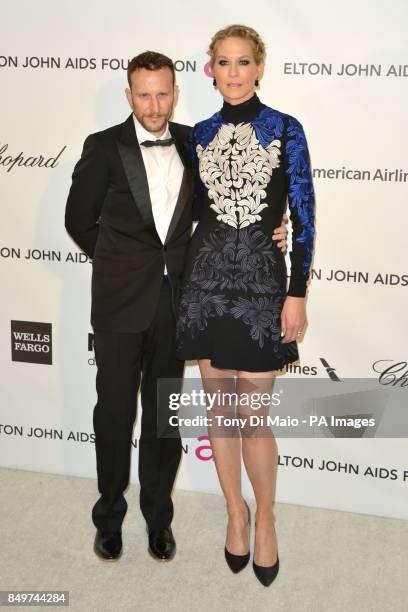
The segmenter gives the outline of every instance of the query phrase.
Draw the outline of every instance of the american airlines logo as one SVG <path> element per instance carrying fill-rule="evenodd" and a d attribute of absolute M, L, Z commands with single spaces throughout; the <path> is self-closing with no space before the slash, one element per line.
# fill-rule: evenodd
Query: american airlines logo
<path fill-rule="evenodd" d="M 330 366 L 326 359 L 322 358 L 320 358 L 320 360 L 326 371 L 330 379 L 335 382 L 342 382 L 340 378 L 338 377 L 334 368 Z"/>

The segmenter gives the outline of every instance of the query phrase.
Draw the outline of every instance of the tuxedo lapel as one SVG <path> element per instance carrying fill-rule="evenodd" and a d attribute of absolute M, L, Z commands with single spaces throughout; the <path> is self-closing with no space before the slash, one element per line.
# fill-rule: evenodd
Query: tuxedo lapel
<path fill-rule="evenodd" d="M 180 158 L 183 164 L 184 168 L 182 180 L 178 197 L 175 208 L 168 230 L 165 241 L 166 245 L 169 241 L 175 229 L 183 211 L 185 206 L 191 197 L 192 185 L 192 179 L 191 160 L 189 154 L 187 142 L 179 137 L 173 124 L 170 121 L 169 125 L 169 129 L 172 136 L 176 141 L 175 145 Z"/>
<path fill-rule="evenodd" d="M 131 114 L 122 126 L 122 131 L 120 137 L 117 141 L 118 149 L 133 198 L 138 209 L 144 221 L 148 225 L 154 225 L 154 221 L 150 196 L 147 176 L 140 147 L 136 137 L 133 116 Z"/>
<path fill-rule="evenodd" d="M 169 122 L 169 130 L 171 135 L 175 140 L 175 145 L 180 158 L 183 164 L 184 168 L 191 168 L 191 157 L 189 153 L 187 141 L 181 137 L 173 123 Z"/>
<path fill-rule="evenodd" d="M 171 236 L 175 229 L 191 193 L 188 171 L 185 167 L 184 170 L 181 185 L 177 201 L 170 223 L 166 236 L 165 241 L 165 245 L 170 241 Z"/>

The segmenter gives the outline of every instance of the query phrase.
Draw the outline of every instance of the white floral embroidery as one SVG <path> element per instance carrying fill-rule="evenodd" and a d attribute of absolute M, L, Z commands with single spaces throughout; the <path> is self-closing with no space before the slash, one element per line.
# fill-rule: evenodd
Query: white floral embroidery
<path fill-rule="evenodd" d="M 281 140 L 274 139 L 265 150 L 257 139 L 255 130 L 250 123 L 241 123 L 237 125 L 231 124 L 222 125 L 215 136 L 205 150 L 200 144 L 196 148 L 199 161 L 199 169 L 201 178 L 208 190 L 208 196 L 214 202 L 210 207 L 218 214 L 216 219 L 236 228 L 242 228 L 262 219 L 259 213 L 268 205 L 263 200 L 266 196 L 266 188 L 271 178 L 273 169 L 280 166 L 280 152 Z"/>

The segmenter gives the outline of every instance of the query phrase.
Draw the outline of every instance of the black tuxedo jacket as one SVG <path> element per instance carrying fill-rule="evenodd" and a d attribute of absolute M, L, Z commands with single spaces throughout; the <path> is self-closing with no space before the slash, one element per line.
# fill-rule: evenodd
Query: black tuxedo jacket
<path fill-rule="evenodd" d="M 93 261 L 91 322 L 95 330 L 118 332 L 140 332 L 148 327 L 154 316 L 160 292 L 165 263 L 172 288 L 174 313 L 176 313 L 186 247 L 191 234 L 192 220 L 191 204 L 192 192 L 192 170 L 188 144 L 189 126 L 169 122 L 169 129 L 176 142 L 176 147 L 184 167 L 183 179 L 175 209 L 164 244 L 160 240 L 154 222 L 146 172 L 137 138 L 132 114 L 124 123 L 86 137 L 81 157 L 74 169 L 65 214 L 65 227 L 77 244 Z"/>

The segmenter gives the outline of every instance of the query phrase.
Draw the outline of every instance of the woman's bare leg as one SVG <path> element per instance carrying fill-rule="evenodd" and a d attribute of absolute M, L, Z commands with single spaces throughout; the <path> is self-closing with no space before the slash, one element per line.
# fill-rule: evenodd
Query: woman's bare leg
<path fill-rule="evenodd" d="M 248 513 L 242 496 L 241 485 L 241 438 L 238 430 L 234 431 L 229 427 L 223 427 L 209 427 L 209 435 L 216 468 L 220 484 L 226 500 L 228 519 L 226 546 L 229 552 L 236 555 L 244 555 L 249 551 L 248 531 Z M 212 367 L 209 359 L 198 360 L 205 393 L 212 392 L 235 393 L 234 370 L 220 369 Z M 229 412 L 228 406 L 217 406 L 213 414 L 235 416 L 233 406 L 229 406 L 233 413 Z M 208 416 L 212 416 L 210 412 Z"/>
<path fill-rule="evenodd" d="M 242 451 L 245 467 L 253 488 L 257 504 L 254 561 L 258 566 L 273 566 L 277 559 L 277 541 L 274 526 L 274 514 L 273 509 L 275 498 L 278 452 L 275 438 L 265 420 L 265 425 L 256 431 L 242 431 Z M 237 375 L 237 391 L 239 398 L 243 394 L 249 395 L 256 393 L 272 394 L 273 372 L 266 372 L 258 373 L 239 371 Z M 269 406 L 259 410 L 239 408 L 239 413 L 243 416 L 250 414 L 266 416 L 269 412 Z"/>

